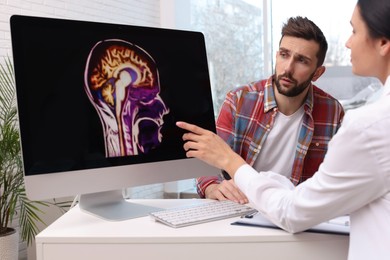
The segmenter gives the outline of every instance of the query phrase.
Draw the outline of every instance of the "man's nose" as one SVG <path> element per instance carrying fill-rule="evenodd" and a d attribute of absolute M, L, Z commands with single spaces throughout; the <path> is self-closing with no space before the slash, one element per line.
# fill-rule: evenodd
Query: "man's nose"
<path fill-rule="evenodd" d="M 294 60 L 292 56 L 291 58 L 287 59 L 284 65 L 285 65 L 284 68 L 285 72 L 291 73 L 293 72 Z"/>

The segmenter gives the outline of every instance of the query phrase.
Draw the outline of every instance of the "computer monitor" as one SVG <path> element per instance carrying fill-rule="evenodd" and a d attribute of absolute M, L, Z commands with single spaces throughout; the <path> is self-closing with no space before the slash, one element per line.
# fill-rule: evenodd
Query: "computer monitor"
<path fill-rule="evenodd" d="M 122 195 L 122 188 L 189 179 L 204 175 L 216 175 L 220 171 L 198 160 L 186 157 L 183 148 L 182 132 L 174 123 L 180 120 L 190 122 L 215 132 L 215 122 L 204 38 L 200 32 L 48 18 L 14 15 L 10 20 L 20 130 L 26 189 L 29 198 L 36 200 L 81 195 L 79 207 L 104 218 L 118 220 L 145 215 L 157 209 L 126 202 Z"/>

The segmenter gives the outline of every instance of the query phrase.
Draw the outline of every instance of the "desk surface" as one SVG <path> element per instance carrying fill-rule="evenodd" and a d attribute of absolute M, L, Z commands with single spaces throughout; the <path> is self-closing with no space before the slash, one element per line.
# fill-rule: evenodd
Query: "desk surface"
<path fill-rule="evenodd" d="M 116 259 L 188 259 L 210 259 L 214 257 L 225 260 L 242 258 L 263 259 L 312 259 L 347 259 L 349 237 L 341 235 L 319 234 L 306 232 L 294 235 L 277 229 L 230 225 L 238 218 L 233 218 L 196 225 L 175 229 L 154 221 L 150 216 L 123 221 L 110 222 L 81 211 L 76 206 L 36 236 L 37 256 L 38 260 L 54 259 L 58 260 L 65 259 Z M 205 200 L 184 199 L 178 200 L 134 200 L 130 202 L 165 208 L 173 207 L 192 203 L 201 203 Z"/>

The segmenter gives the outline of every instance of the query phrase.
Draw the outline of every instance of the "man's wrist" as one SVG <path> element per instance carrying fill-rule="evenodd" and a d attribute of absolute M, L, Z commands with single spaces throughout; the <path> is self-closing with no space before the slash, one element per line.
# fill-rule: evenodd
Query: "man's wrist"
<path fill-rule="evenodd" d="M 218 183 L 212 183 L 210 184 L 205 188 L 204 192 L 205 198 L 210 198 L 212 193 L 215 188 L 216 185 L 218 185 Z"/>

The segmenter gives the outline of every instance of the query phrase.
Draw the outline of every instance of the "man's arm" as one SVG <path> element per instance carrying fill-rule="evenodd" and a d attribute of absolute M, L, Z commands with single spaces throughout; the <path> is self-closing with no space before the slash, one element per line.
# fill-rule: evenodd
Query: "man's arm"
<path fill-rule="evenodd" d="M 222 180 L 221 177 L 217 176 L 203 176 L 196 179 L 196 183 L 197 191 L 198 195 L 202 198 L 206 198 L 206 190 L 209 185 L 215 185 L 221 183 Z"/>

